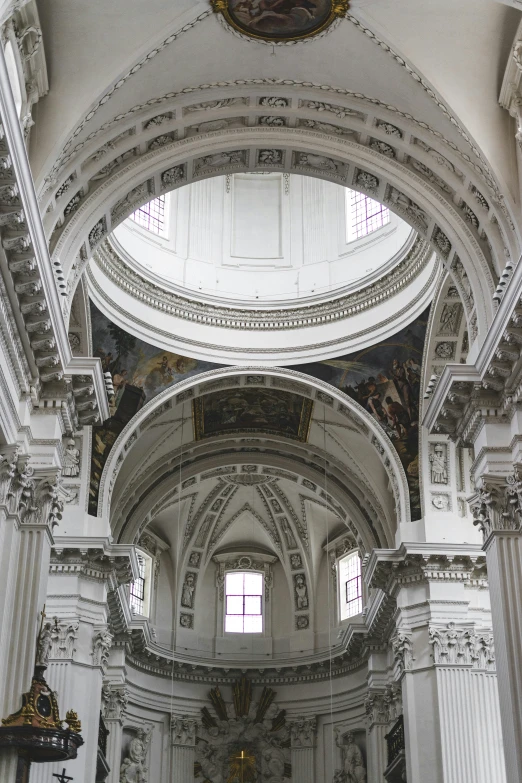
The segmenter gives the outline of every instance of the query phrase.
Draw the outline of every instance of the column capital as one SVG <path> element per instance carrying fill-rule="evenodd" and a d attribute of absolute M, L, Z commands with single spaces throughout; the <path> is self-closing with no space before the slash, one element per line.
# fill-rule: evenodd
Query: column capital
<path fill-rule="evenodd" d="M 103 684 L 102 691 L 102 714 L 105 721 L 119 721 L 122 723 L 125 716 L 128 700 L 128 693 L 127 688 L 123 685 L 116 685 L 106 680 Z"/>
<path fill-rule="evenodd" d="M 195 747 L 197 730 L 199 725 L 198 721 L 194 718 L 187 716 L 180 716 L 182 717 L 171 715 L 171 739 L 172 745 L 187 747 Z"/>
<path fill-rule="evenodd" d="M 402 690 L 399 683 L 391 683 L 382 688 L 374 689 L 370 689 L 365 701 L 365 708 L 368 728 L 371 729 L 374 725 L 378 724 L 387 726 L 391 722 L 395 721 L 402 713 Z"/>
<path fill-rule="evenodd" d="M 513 473 L 506 476 L 494 475 L 484 475 L 476 481 L 477 492 L 467 499 L 474 519 L 474 525 L 478 526 L 483 534 L 484 546 L 493 533 L 509 531 L 522 532 L 522 465 L 515 465 Z"/>
<path fill-rule="evenodd" d="M 288 722 L 290 732 L 291 746 L 293 749 L 304 748 L 315 748 L 317 728 L 317 719 L 313 717 L 311 718 L 301 718 Z"/>
<path fill-rule="evenodd" d="M 429 641 L 432 646 L 435 665 L 452 666 L 463 666 L 471 668 L 492 671 L 496 670 L 493 634 L 491 629 L 476 629 L 471 625 L 461 626 L 451 622 L 442 627 L 434 624 L 429 624 Z"/>
<path fill-rule="evenodd" d="M 93 666 L 100 666 L 105 673 L 109 660 L 109 652 L 112 645 L 113 637 L 106 626 L 99 628 L 94 628 L 92 644 L 92 656 Z"/>

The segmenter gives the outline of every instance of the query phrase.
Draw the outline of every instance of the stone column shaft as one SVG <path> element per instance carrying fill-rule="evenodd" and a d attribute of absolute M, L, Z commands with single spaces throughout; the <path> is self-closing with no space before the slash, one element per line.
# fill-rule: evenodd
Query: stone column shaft
<path fill-rule="evenodd" d="M 184 746 L 174 745 L 172 748 L 172 772 L 171 783 L 185 783 L 194 779 L 195 748 L 192 746 Z M 115 778 L 116 782 L 120 778 Z"/>
<path fill-rule="evenodd" d="M 291 748 L 292 778 L 301 783 L 315 783 L 314 747 L 306 748 Z"/>
<path fill-rule="evenodd" d="M 513 531 L 493 532 L 486 543 L 486 552 L 491 601 L 493 629 L 495 641 L 504 751 L 508 783 L 519 783 L 522 779 L 522 566 L 522 533 Z"/>

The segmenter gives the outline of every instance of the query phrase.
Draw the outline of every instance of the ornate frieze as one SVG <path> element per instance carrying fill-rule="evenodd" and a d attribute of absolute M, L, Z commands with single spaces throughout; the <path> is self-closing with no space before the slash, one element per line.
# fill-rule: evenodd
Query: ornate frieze
<path fill-rule="evenodd" d="M 382 279 L 363 287 L 356 292 L 335 299 L 329 302 L 296 308 L 265 311 L 217 306 L 207 303 L 203 305 L 194 300 L 168 291 L 145 279 L 137 272 L 126 265 L 110 242 L 101 243 L 94 255 L 95 262 L 107 276 L 135 298 L 146 301 L 149 306 L 183 319 L 228 329 L 244 329 L 246 323 L 249 329 L 259 330 L 308 328 L 311 323 L 325 323 L 347 318 L 382 303 L 407 285 L 418 276 L 430 261 L 432 254 L 430 247 L 418 238 L 403 260 Z"/>

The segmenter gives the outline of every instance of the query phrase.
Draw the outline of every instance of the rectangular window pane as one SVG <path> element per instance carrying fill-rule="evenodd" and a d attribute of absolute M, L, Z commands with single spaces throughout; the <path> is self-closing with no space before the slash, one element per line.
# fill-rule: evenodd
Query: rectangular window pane
<path fill-rule="evenodd" d="M 380 228 L 390 222 L 390 213 L 388 208 L 376 201 L 361 193 L 350 191 L 349 196 L 350 207 L 347 209 L 349 224 L 349 240 L 354 240 L 365 236 Z"/>
<path fill-rule="evenodd" d="M 232 573 L 226 575 L 226 595 L 244 595 L 244 575 L 239 573 Z"/>
<path fill-rule="evenodd" d="M 246 615 L 244 618 L 244 633 L 262 633 L 262 619 L 261 615 L 256 615 L 252 616 Z"/>
<path fill-rule="evenodd" d="M 157 198 L 152 200 L 135 211 L 131 216 L 132 220 L 151 232 L 159 235 L 163 232 L 165 225 L 165 220 L 164 216 L 165 210 L 165 196 L 163 195 Z"/>
<path fill-rule="evenodd" d="M 227 602 L 226 611 L 227 615 L 244 615 L 244 600 L 242 596 L 227 596 Z"/>
<path fill-rule="evenodd" d="M 261 596 L 245 596 L 245 606 L 244 608 L 245 614 L 254 615 L 261 614 Z"/>
<path fill-rule="evenodd" d="M 263 579 L 262 575 L 258 573 L 252 574 L 245 574 L 245 594 L 250 595 L 262 595 L 262 591 Z"/>
<path fill-rule="evenodd" d="M 243 623 L 244 619 L 243 615 L 238 616 L 236 615 L 227 615 L 225 619 L 225 631 L 228 633 L 243 633 Z"/>

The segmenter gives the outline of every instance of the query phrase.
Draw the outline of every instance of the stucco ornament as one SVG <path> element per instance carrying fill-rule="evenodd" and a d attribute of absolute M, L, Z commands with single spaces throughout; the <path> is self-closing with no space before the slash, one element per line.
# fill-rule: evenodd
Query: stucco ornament
<path fill-rule="evenodd" d="M 243 780 L 270 783 L 283 783 L 283 779 L 290 777 L 289 731 L 285 721 L 284 712 L 274 703 L 275 691 L 265 687 L 260 695 L 259 701 L 253 701 L 251 682 L 244 677 L 234 684 L 232 703 L 225 702 L 218 687 L 209 692 L 213 708 L 213 714 L 206 707 L 202 711 L 202 729 L 198 732 L 196 750 L 195 777 L 201 776 L 210 783 L 224 783 L 238 779 L 238 773 L 243 774 Z"/>

